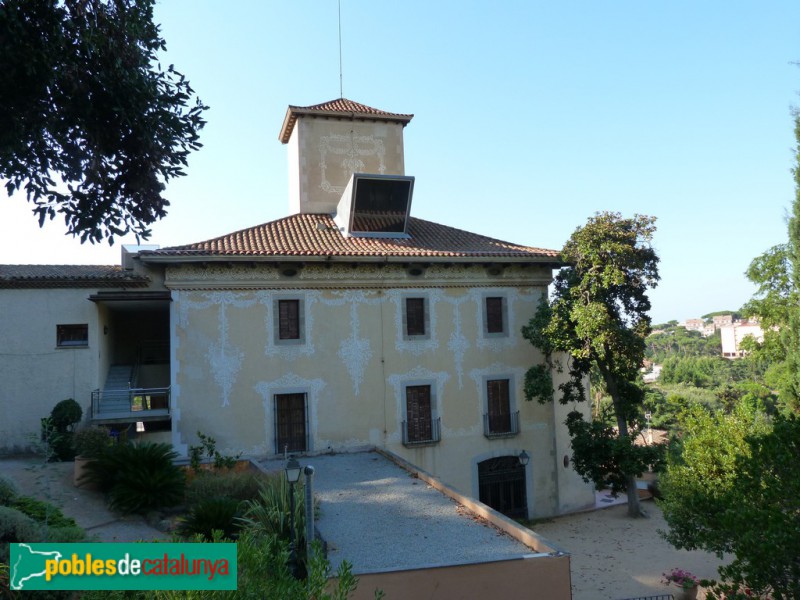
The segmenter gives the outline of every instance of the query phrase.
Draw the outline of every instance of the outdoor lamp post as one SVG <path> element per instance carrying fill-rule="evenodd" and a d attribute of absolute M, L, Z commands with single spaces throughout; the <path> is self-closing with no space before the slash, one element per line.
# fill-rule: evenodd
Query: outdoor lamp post
<path fill-rule="evenodd" d="M 295 515 L 294 486 L 300 478 L 301 471 L 301 467 L 297 459 L 292 456 L 286 464 L 285 469 L 286 478 L 289 485 L 290 507 L 290 542 L 289 551 L 290 549 L 289 564 L 290 570 L 293 576 L 297 578 L 297 565 L 295 543 Z"/>
<path fill-rule="evenodd" d="M 530 457 L 524 449 L 518 456 L 519 463 L 524 467 L 528 465 L 530 458 Z"/>

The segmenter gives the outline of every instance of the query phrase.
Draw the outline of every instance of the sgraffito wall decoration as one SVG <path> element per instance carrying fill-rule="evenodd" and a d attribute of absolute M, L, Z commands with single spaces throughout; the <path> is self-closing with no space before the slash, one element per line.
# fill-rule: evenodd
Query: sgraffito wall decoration
<path fill-rule="evenodd" d="M 314 335 L 314 305 L 321 297 L 321 293 L 317 291 L 300 291 L 294 294 L 282 291 L 260 291 L 255 294 L 258 301 L 265 309 L 264 321 L 265 341 L 264 353 L 268 357 L 279 357 L 291 362 L 303 356 L 310 356 L 314 354 L 316 347 L 316 339 Z M 274 322 L 275 301 L 282 298 L 300 298 L 304 333 L 304 342 L 299 344 L 286 344 L 276 343 Z"/>
<path fill-rule="evenodd" d="M 228 312 L 229 307 L 244 308 L 253 306 L 256 301 L 251 294 L 244 295 L 240 293 L 226 291 L 202 293 L 198 295 L 200 299 L 190 298 L 188 294 L 182 294 L 178 312 L 179 316 L 179 326 L 185 329 L 188 324 L 188 314 L 190 309 L 206 309 L 214 306 L 218 306 L 218 338 L 210 344 L 205 354 L 214 381 L 221 388 L 222 396 L 222 407 L 230 406 L 230 395 L 244 358 L 244 354 L 238 345 L 234 344 L 230 337 L 229 329 Z"/>
<path fill-rule="evenodd" d="M 448 349 L 452 354 L 454 362 L 456 375 L 459 389 L 463 389 L 463 362 L 466 351 L 471 347 L 469 341 L 463 332 L 461 314 L 461 305 L 470 298 L 463 296 L 453 297 L 444 295 L 443 298 L 446 302 L 453 305 L 453 327 L 450 334 L 448 342 Z"/>
<path fill-rule="evenodd" d="M 354 395 L 359 397 L 361 386 L 368 363 L 373 356 L 373 352 L 368 338 L 361 335 L 361 327 L 358 309 L 360 305 L 376 305 L 383 301 L 377 292 L 371 292 L 360 290 L 347 290 L 349 291 L 334 292 L 334 298 L 324 298 L 320 300 L 322 304 L 331 307 L 349 305 L 350 329 L 350 335 L 339 343 L 337 355 L 342 362 L 352 381 Z"/>
<path fill-rule="evenodd" d="M 346 184 L 353 173 L 370 172 L 366 170 L 367 162 L 371 168 L 377 167 L 377 173 L 384 174 L 386 170 L 385 159 L 385 149 L 383 140 L 372 135 L 359 135 L 352 133 L 348 135 L 338 134 L 332 134 L 321 137 L 319 145 L 321 177 L 320 187 L 325 191 L 334 194 L 341 195 L 346 185 L 331 183 L 330 179 L 338 182 L 342 181 Z"/>
<path fill-rule="evenodd" d="M 436 304 L 441 301 L 444 295 L 442 290 L 424 288 L 412 289 L 392 290 L 387 292 L 388 297 L 395 307 L 395 326 L 396 330 L 395 345 L 397 352 L 408 352 L 418 356 L 424 353 L 437 351 L 439 344 L 437 333 L 437 315 Z M 428 317 L 428 333 L 424 339 L 406 339 L 403 326 L 404 300 L 409 297 L 422 297 L 426 299 L 426 310 Z"/>

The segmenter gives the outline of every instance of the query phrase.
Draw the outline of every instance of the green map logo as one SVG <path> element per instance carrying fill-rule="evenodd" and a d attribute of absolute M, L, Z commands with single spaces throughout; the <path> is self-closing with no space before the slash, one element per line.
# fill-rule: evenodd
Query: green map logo
<path fill-rule="evenodd" d="M 10 545 L 10 586 L 12 590 L 26 591 L 31 590 L 235 590 L 237 586 L 237 562 L 236 543 L 148 543 L 126 544 L 94 543 L 54 544 L 42 543 L 18 543 Z"/>

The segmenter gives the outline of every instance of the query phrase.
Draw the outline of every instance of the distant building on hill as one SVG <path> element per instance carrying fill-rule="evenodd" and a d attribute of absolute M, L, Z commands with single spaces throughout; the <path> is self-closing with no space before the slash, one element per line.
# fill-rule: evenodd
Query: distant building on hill
<path fill-rule="evenodd" d="M 705 327 L 705 321 L 702 319 L 688 319 L 681 324 L 685 329 L 691 331 L 695 331 L 702 332 Z"/>
<path fill-rule="evenodd" d="M 761 325 L 754 321 L 737 321 L 737 322 L 726 325 L 720 327 L 722 351 L 722 357 L 732 359 L 742 357 L 745 353 L 740 347 L 741 342 L 748 336 L 752 336 L 759 342 L 763 342 L 764 338 L 764 333 Z"/>
<path fill-rule="evenodd" d="M 651 369 L 647 372 L 643 374 L 643 379 L 644 383 L 654 383 L 659 377 L 662 370 L 662 365 L 653 364 Z"/>
<path fill-rule="evenodd" d="M 734 321 L 733 314 L 725 314 L 723 315 L 717 315 L 712 318 L 713 324 L 718 328 L 729 325 L 732 325 Z"/>
<path fill-rule="evenodd" d="M 697 331 L 704 337 L 708 337 L 714 334 L 716 330 L 716 325 L 713 323 L 706 323 L 704 319 L 701 318 L 697 319 L 689 319 L 678 325 L 683 327 L 688 331 Z"/>

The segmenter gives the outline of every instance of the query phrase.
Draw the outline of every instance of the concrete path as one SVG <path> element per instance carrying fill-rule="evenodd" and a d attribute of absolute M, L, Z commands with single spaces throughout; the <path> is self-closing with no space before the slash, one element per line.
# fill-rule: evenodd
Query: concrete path
<path fill-rule="evenodd" d="M 74 466 L 73 462 L 55 463 L 45 463 L 41 457 L 24 457 L 0 458 L 0 475 L 14 482 L 17 486 L 19 493 L 50 502 L 59 507 L 65 515 L 71 517 L 86 530 L 89 536 L 100 542 L 127 542 L 161 540 L 169 540 L 170 536 L 149 525 L 142 516 L 134 515 L 123 516 L 108 509 L 103 494 L 73 486 L 73 472 Z"/>

